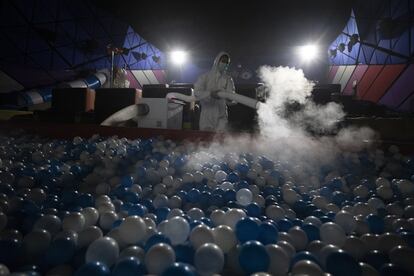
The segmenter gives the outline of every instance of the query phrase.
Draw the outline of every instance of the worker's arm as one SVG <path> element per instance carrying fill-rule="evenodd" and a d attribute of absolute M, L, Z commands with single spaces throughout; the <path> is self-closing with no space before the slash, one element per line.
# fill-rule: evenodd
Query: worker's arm
<path fill-rule="evenodd" d="M 227 81 L 226 88 L 224 92 L 231 93 L 235 93 L 235 86 L 232 78 L 230 76 Z M 229 105 L 233 105 L 237 104 L 237 102 L 230 100 L 226 100 L 226 104 Z"/>
<path fill-rule="evenodd" d="M 197 101 L 200 101 L 201 104 L 210 102 L 214 99 L 211 98 L 211 91 L 208 91 L 207 88 L 207 79 L 208 75 L 206 74 L 204 74 L 200 76 L 194 85 L 194 94 Z"/>

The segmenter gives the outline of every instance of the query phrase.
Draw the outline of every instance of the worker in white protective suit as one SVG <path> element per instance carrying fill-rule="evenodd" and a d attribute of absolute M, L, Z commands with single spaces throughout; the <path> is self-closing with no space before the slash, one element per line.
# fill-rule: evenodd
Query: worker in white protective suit
<path fill-rule="evenodd" d="M 200 130 L 222 132 L 226 130 L 228 118 L 227 107 L 228 104 L 233 104 L 233 102 L 218 97 L 217 94 L 220 92 L 235 93 L 234 83 L 231 77 L 227 74 L 227 70 L 230 63 L 230 57 L 228 53 L 220 52 L 216 57 L 213 65 L 210 71 L 200 76 L 194 86 L 194 91 L 196 99 L 201 103 L 201 111 L 199 124 Z"/>

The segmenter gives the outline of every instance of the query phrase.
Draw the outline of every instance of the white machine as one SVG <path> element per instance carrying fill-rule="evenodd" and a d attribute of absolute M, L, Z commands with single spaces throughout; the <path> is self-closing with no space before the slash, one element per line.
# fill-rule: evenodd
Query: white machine
<path fill-rule="evenodd" d="M 182 129 L 183 113 L 183 107 L 186 103 L 195 102 L 196 100 L 193 94 L 187 95 L 172 92 L 163 97 L 151 98 L 141 98 L 139 104 L 129 106 L 116 112 L 105 120 L 101 125 L 106 126 L 115 126 L 127 121 L 132 120 L 136 121 L 139 128 L 151 128 L 174 129 Z M 258 110 L 260 103 L 258 100 L 234 93 L 218 92 L 219 97 L 231 100 Z"/>
<path fill-rule="evenodd" d="M 150 112 L 145 116 L 141 117 L 138 121 L 138 127 L 143 128 L 152 128 L 175 129 L 182 129 L 183 111 L 183 104 L 175 102 L 171 102 L 168 98 L 142 98 L 140 101 L 141 104 L 146 104 L 149 108 Z"/>

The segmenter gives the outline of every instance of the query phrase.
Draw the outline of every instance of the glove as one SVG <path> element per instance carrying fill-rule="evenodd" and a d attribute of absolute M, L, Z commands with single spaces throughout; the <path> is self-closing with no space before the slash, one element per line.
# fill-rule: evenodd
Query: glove
<path fill-rule="evenodd" d="M 220 92 L 220 90 L 214 90 L 210 92 L 210 96 L 214 99 L 220 99 L 218 96 L 218 92 Z"/>

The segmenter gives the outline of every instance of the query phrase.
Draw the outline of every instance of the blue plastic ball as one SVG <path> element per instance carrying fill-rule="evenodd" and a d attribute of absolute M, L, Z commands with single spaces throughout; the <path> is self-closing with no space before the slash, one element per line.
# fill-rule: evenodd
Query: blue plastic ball
<path fill-rule="evenodd" d="M 310 252 L 308 251 L 301 251 L 297 253 L 296 253 L 291 260 L 290 266 L 293 267 L 295 263 L 296 263 L 302 260 L 309 260 L 319 265 L 320 265 L 320 263 L 316 256 Z"/>
<path fill-rule="evenodd" d="M 387 263 L 390 261 L 388 255 L 377 250 L 372 250 L 366 254 L 362 261 L 372 266 L 376 269 L 379 270 L 383 264 Z"/>
<path fill-rule="evenodd" d="M 65 263 L 71 260 L 74 255 L 76 249 L 76 245 L 73 239 L 69 238 L 70 237 L 66 237 L 64 238 L 60 238 L 53 241 L 50 246 L 47 250 L 46 252 L 45 259 L 46 263 L 50 264 L 51 265 L 57 265 Z"/>
<path fill-rule="evenodd" d="M 145 275 L 145 270 L 144 265 L 140 262 L 138 258 L 130 256 L 118 262 L 113 269 L 112 274 L 112 276 L 136 275 L 138 276 L 143 275 Z"/>
<path fill-rule="evenodd" d="M 335 252 L 331 254 L 327 257 L 326 264 L 327 271 L 333 275 L 343 276 L 352 275 L 359 276 L 363 273 L 359 264 L 352 256 L 345 252 L 341 250 L 342 251 Z"/>
<path fill-rule="evenodd" d="M 223 197 L 224 201 L 228 202 L 229 201 L 236 201 L 236 192 L 233 190 L 228 190 L 224 192 Z"/>
<path fill-rule="evenodd" d="M 128 175 L 123 177 L 122 176 L 121 182 L 121 186 L 126 187 L 128 188 L 132 186 L 134 182 L 132 177 Z"/>
<path fill-rule="evenodd" d="M 319 228 L 314 225 L 310 224 L 306 224 L 302 226 L 302 229 L 306 234 L 308 238 L 309 242 L 316 240 L 320 240 L 320 237 Z"/>
<path fill-rule="evenodd" d="M 381 276 L 396 276 L 394 275 L 403 276 L 408 276 L 411 274 L 399 266 L 396 265 L 392 263 L 386 263 L 381 267 L 379 271 Z"/>
<path fill-rule="evenodd" d="M 278 240 L 278 230 L 276 226 L 270 222 L 263 222 L 263 223 L 259 225 L 259 231 L 258 240 L 265 245 L 270 244 L 275 244 Z"/>
<path fill-rule="evenodd" d="M 158 244 L 159 243 L 165 243 L 171 245 L 171 242 L 169 238 L 164 235 L 160 233 L 157 233 L 153 235 L 146 241 L 145 246 L 144 248 L 146 252 L 154 245 Z"/>
<path fill-rule="evenodd" d="M 264 246 L 260 242 L 256 241 L 248 241 L 242 245 L 240 250 L 239 257 L 239 263 L 241 267 L 245 273 L 250 274 L 257 272 L 267 271 L 270 263 L 270 259 Z"/>
<path fill-rule="evenodd" d="M 131 216 L 136 215 L 141 217 L 148 213 L 148 208 L 141 204 L 133 204 L 133 205 L 129 207 L 127 211 L 128 211 L 128 215 Z"/>
<path fill-rule="evenodd" d="M 240 219 L 236 224 L 235 229 L 235 233 L 238 239 L 241 243 L 243 243 L 250 240 L 257 240 L 257 239 L 259 235 L 259 227 L 257 223 L 253 219 L 249 217 L 247 217 Z"/>
<path fill-rule="evenodd" d="M 196 203 L 200 198 L 200 190 L 194 188 L 190 190 L 187 195 L 188 199 L 188 201 L 192 203 Z"/>
<path fill-rule="evenodd" d="M 175 262 L 169 267 L 160 275 L 165 276 L 178 276 L 176 275 L 183 276 L 193 276 L 197 275 L 196 271 L 194 267 L 190 265 L 185 263 Z"/>
<path fill-rule="evenodd" d="M 155 210 L 155 214 L 157 217 L 157 223 L 159 223 L 167 219 L 168 213 L 170 212 L 170 208 L 166 207 L 160 207 L 162 208 L 158 208 Z"/>
<path fill-rule="evenodd" d="M 380 217 L 380 216 L 373 214 L 371 214 L 366 217 L 366 221 L 368 225 L 371 232 L 372 233 L 376 234 L 380 234 L 384 232 L 384 227 L 385 227 L 383 218 Z"/>
<path fill-rule="evenodd" d="M 255 202 L 254 202 L 247 205 L 246 210 L 247 210 L 247 214 L 252 217 L 259 217 L 261 214 L 261 207 Z"/>
<path fill-rule="evenodd" d="M 239 175 L 237 173 L 233 172 L 231 172 L 231 173 L 227 175 L 227 181 L 232 182 L 230 183 L 235 183 L 239 181 L 240 179 Z"/>
<path fill-rule="evenodd" d="M 278 227 L 279 231 L 284 232 L 288 232 L 288 230 L 294 226 L 292 222 L 290 220 L 286 219 L 282 219 L 277 222 L 277 229 Z"/>
<path fill-rule="evenodd" d="M 21 252 L 22 248 L 22 244 L 19 240 L 15 239 L 3 239 L 5 240 L 0 240 L 0 263 L 6 264 L 8 266 L 13 265 L 18 261 L 18 257 Z"/>
<path fill-rule="evenodd" d="M 405 231 L 400 233 L 401 237 L 405 240 L 410 247 L 414 248 L 414 233 L 410 232 L 405 232 Z"/>
<path fill-rule="evenodd" d="M 194 262 L 194 257 L 195 251 L 193 247 L 189 244 L 180 244 L 173 247 L 174 251 L 175 251 L 176 259 L 177 262 L 181 262 L 189 264 L 193 264 Z"/>
<path fill-rule="evenodd" d="M 107 276 L 111 275 L 109 268 L 103 263 L 99 262 L 91 262 L 83 265 L 78 269 L 74 275 L 77 276 Z"/>

